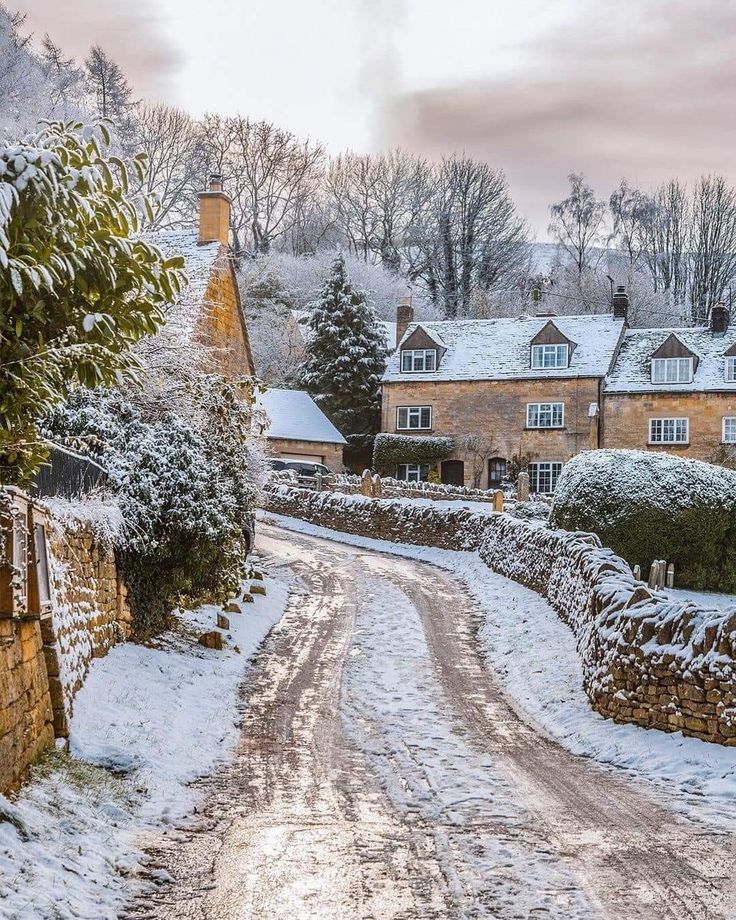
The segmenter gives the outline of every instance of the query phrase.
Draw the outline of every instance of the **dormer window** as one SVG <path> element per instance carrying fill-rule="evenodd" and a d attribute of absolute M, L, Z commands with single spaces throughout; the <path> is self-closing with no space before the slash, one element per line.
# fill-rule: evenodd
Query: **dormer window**
<path fill-rule="evenodd" d="M 538 344 L 531 346 L 531 367 L 534 369 L 544 369 L 567 368 L 569 365 L 569 344 Z"/>
<path fill-rule="evenodd" d="M 727 356 L 725 359 L 725 382 L 736 382 L 736 356 Z"/>
<path fill-rule="evenodd" d="M 404 349 L 401 353 L 401 368 L 402 372 L 420 372 L 435 371 L 437 366 L 437 351 L 434 349 Z"/>
<path fill-rule="evenodd" d="M 693 381 L 693 357 L 668 357 L 666 358 L 653 358 L 651 362 L 651 382 L 657 384 L 666 384 L 689 383 Z"/>

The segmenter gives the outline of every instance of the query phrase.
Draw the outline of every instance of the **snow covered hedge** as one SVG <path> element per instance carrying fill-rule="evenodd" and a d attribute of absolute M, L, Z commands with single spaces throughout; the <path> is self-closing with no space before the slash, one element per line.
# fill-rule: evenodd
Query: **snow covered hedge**
<path fill-rule="evenodd" d="M 380 433 L 375 436 L 373 458 L 373 467 L 382 474 L 393 474 L 399 464 L 433 464 L 448 457 L 452 453 L 454 446 L 452 438 L 444 437 Z"/>
<path fill-rule="evenodd" d="M 666 454 L 627 450 L 601 450 L 580 453 L 564 466 L 555 493 L 550 524 L 571 531 L 590 531 L 598 534 L 603 544 L 611 547 L 632 565 L 640 564 L 645 573 L 655 558 L 674 563 L 678 586 L 736 592 L 736 472 L 699 461 L 679 458 Z"/>
<path fill-rule="evenodd" d="M 331 529 L 394 542 L 436 546 L 447 549 L 476 550 L 489 568 L 541 594 L 571 628 L 583 666 L 583 685 L 594 707 L 606 717 L 669 731 L 679 730 L 707 741 L 736 745 L 736 603 L 731 610 L 708 610 L 691 601 L 674 601 L 635 580 L 628 564 L 610 549 L 602 548 L 597 535 L 553 530 L 502 514 L 475 514 L 469 511 L 449 511 L 402 499 L 371 499 L 363 496 L 322 493 L 272 484 L 265 491 L 265 507 L 272 512 L 300 518 Z"/>

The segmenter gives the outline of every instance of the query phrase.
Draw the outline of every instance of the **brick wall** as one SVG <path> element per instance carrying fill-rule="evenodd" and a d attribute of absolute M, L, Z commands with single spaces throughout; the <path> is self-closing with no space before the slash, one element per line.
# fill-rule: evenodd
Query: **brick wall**
<path fill-rule="evenodd" d="M 660 450 L 697 459 L 708 459 L 722 442 L 722 420 L 724 416 L 736 416 L 736 394 L 724 393 L 665 394 L 661 393 L 640 394 L 605 394 L 603 402 L 603 421 L 602 446 L 610 448 L 626 448 Z M 689 445 L 649 445 L 649 418 L 689 417 Z"/>
<path fill-rule="evenodd" d="M 265 507 L 270 511 L 307 520 L 332 529 L 395 542 L 434 546 L 457 550 L 476 550 L 489 568 L 528 587 L 545 597 L 560 617 L 570 626 L 583 664 L 583 686 L 595 709 L 607 718 L 668 731 L 678 730 L 706 741 L 736 746 L 736 603 L 731 610 L 707 610 L 693 602 L 674 601 L 636 581 L 626 562 L 601 545 L 596 535 L 553 531 L 500 514 L 484 515 L 334 493 L 316 493 L 274 484 L 265 490 Z"/>
<path fill-rule="evenodd" d="M 590 404 L 599 402 L 598 380 L 594 378 L 582 378 L 571 380 L 540 379 L 505 381 L 455 381 L 387 383 L 383 385 L 382 431 L 396 434 L 396 407 L 401 406 L 433 406 L 433 430 L 415 433 L 454 437 L 457 446 L 464 435 L 471 434 L 485 434 L 494 445 L 492 455 L 508 459 L 519 455 L 542 461 L 566 461 L 582 450 L 597 446 L 596 420 L 589 417 Z M 533 402 L 564 402 L 564 429 L 526 429 L 526 405 Z M 458 449 L 451 458 L 465 461 L 465 485 L 472 485 L 472 461 Z M 488 484 L 488 472 L 485 468 L 479 485 L 484 489 Z"/>

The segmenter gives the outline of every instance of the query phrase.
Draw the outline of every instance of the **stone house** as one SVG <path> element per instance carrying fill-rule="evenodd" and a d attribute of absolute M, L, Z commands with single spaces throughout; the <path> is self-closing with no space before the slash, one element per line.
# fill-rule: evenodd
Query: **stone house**
<path fill-rule="evenodd" d="M 414 323 L 410 308 L 403 304 L 398 310 L 399 346 L 389 359 L 383 381 L 382 432 L 415 436 L 450 436 L 454 442 L 453 454 L 437 463 L 444 483 L 496 488 L 515 465 L 528 467 L 532 491 L 552 492 L 563 464 L 579 451 L 601 446 L 600 416 L 604 378 L 611 369 L 626 330 L 627 296 L 620 291 L 612 314 L 576 316 L 541 315 L 508 319 L 426 322 Z M 400 463 L 395 475 L 405 479 L 427 478 L 429 464 Z"/>
<path fill-rule="evenodd" d="M 266 434 L 269 453 L 274 459 L 301 460 L 325 464 L 331 471 L 338 473 L 343 471 L 343 449 L 347 442 L 343 436 L 317 405 L 308 393 L 302 391 L 270 388 L 258 397 L 257 406 L 266 413 L 270 421 Z"/>
<path fill-rule="evenodd" d="M 631 329 L 626 331 L 618 356 L 605 382 L 603 401 L 602 446 L 665 451 L 702 460 L 714 459 L 720 450 L 736 443 L 736 330 L 729 331 L 729 312 L 721 305 L 712 308 L 710 326 L 675 329 Z"/>
<path fill-rule="evenodd" d="M 172 306 L 166 324 L 183 336 L 213 347 L 217 370 L 228 376 L 253 375 L 255 371 L 244 311 L 241 302 L 229 240 L 231 199 L 223 190 L 221 177 L 212 175 L 208 191 L 199 193 L 199 225 L 195 231 L 156 231 L 147 235 L 148 241 L 157 246 L 167 257 L 180 256 L 184 259 L 184 269 L 189 281 L 180 299 Z"/>

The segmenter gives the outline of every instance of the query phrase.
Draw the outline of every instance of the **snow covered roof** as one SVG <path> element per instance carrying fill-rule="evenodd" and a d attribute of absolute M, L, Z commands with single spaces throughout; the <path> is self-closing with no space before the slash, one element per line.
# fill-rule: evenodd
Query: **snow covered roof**
<path fill-rule="evenodd" d="M 303 339 L 306 345 L 313 334 L 307 322 L 311 315 L 311 311 L 293 309 L 291 313 L 296 323 L 298 323 Z M 383 331 L 389 349 L 394 350 L 396 347 L 397 323 L 381 320 L 376 320 Z"/>
<path fill-rule="evenodd" d="M 727 331 L 725 335 L 716 336 L 706 327 L 690 327 L 677 329 L 633 329 L 626 332 L 619 354 L 611 371 L 606 377 L 605 390 L 611 393 L 644 392 L 693 392 L 716 391 L 736 392 L 736 382 L 726 382 L 724 355 L 736 342 L 736 329 Z M 693 362 L 695 368 L 692 382 L 657 384 L 651 382 L 651 356 L 672 334 L 699 359 Z"/>
<path fill-rule="evenodd" d="M 147 242 L 158 247 L 166 258 L 181 256 L 184 260 L 184 270 L 189 282 L 178 301 L 173 305 L 172 312 L 176 319 L 192 331 L 204 303 L 206 291 L 222 247 L 219 242 L 199 243 L 198 230 L 184 231 L 164 231 L 151 231 L 143 236 Z"/>
<path fill-rule="evenodd" d="M 446 350 L 436 372 L 404 373 L 400 371 L 400 351 L 390 355 L 383 382 L 455 380 L 494 380 L 524 378 L 555 378 L 604 377 L 609 368 L 624 328 L 624 319 L 606 315 L 528 317 L 482 320 L 422 322 L 410 324 L 402 342 L 418 328 L 422 328 L 430 338 Z M 567 368 L 538 370 L 530 367 L 530 342 L 550 321 L 575 345 Z"/>
<path fill-rule="evenodd" d="M 271 420 L 271 424 L 267 432 L 267 437 L 306 441 L 342 444 L 347 444 L 346 440 L 317 405 L 309 394 L 303 391 L 280 389 L 269 389 L 258 397 L 257 406 L 265 411 Z"/>

